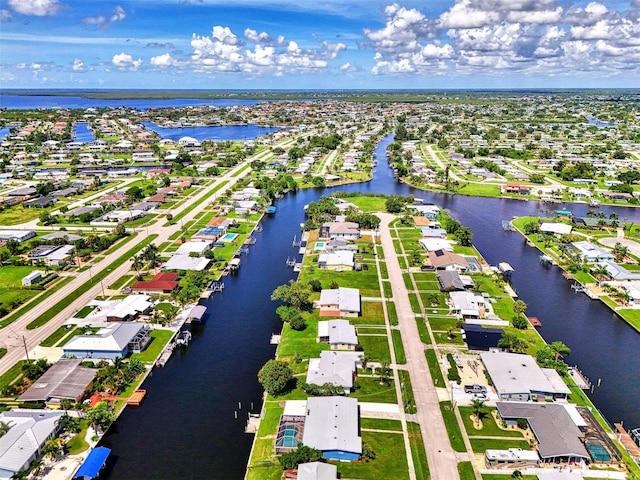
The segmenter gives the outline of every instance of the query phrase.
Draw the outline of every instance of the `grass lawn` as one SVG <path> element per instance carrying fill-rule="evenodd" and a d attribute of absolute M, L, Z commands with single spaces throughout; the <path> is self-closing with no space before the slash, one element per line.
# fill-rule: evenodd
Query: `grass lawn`
<path fill-rule="evenodd" d="M 133 280 L 134 276 L 135 275 L 124 275 L 121 277 L 108 287 L 111 289 L 117 290 L 122 288 L 126 285 L 131 281 Z"/>
<path fill-rule="evenodd" d="M 513 477 L 510 475 L 488 474 L 483 474 L 482 477 L 483 480 L 512 480 Z M 523 480 L 538 480 L 538 477 L 535 475 L 525 475 L 520 479 Z"/>
<path fill-rule="evenodd" d="M 459 409 L 466 431 L 469 436 L 493 436 L 514 437 L 523 438 L 523 433 L 519 430 L 506 430 L 499 427 L 491 413 L 497 409 L 486 407 L 485 410 L 487 414 L 483 419 L 483 425 L 482 429 L 475 429 L 472 418 L 473 412 L 473 408 L 460 406 Z"/>
<path fill-rule="evenodd" d="M 465 452 L 466 449 L 459 425 L 450 401 L 440 402 L 440 407 L 451 445 L 454 450 L 458 452 Z"/>
<path fill-rule="evenodd" d="M 85 318 L 92 312 L 97 308 L 97 305 L 86 305 L 81 309 L 73 316 L 76 318 Z"/>
<path fill-rule="evenodd" d="M 416 478 L 423 480 L 429 480 L 430 476 L 424 444 L 419 424 L 412 422 L 408 422 L 407 426 L 413 461 L 416 474 Z"/>
<path fill-rule="evenodd" d="M 7 348 L 2 347 L 1 349 L 0 347 L 0 358 L 1 358 L 8 352 Z"/>
<path fill-rule="evenodd" d="M 352 197 L 345 199 L 349 202 L 352 203 L 358 207 L 362 212 L 385 212 L 386 210 L 385 201 L 386 203 L 386 198 L 380 197 L 375 197 L 364 196 L 360 197 Z"/>
<path fill-rule="evenodd" d="M 395 433 L 366 432 L 362 432 L 362 439 L 376 454 L 375 460 L 361 463 L 355 462 L 341 462 L 337 464 L 341 478 L 365 479 L 370 480 L 386 480 L 390 479 L 399 480 L 409 478 L 407 460 L 405 453 L 403 436 Z"/>
<path fill-rule="evenodd" d="M 640 311 L 631 309 L 622 309 L 617 311 L 618 314 L 634 328 L 640 332 Z"/>
<path fill-rule="evenodd" d="M 452 316 L 442 317 L 428 316 L 429 323 L 432 329 L 432 330 L 445 331 L 456 328 L 457 319 Z"/>
<path fill-rule="evenodd" d="M 132 354 L 131 359 L 135 358 L 146 364 L 152 364 L 156 359 L 163 349 L 173 336 L 173 332 L 169 330 L 155 329 L 150 332 L 151 340 L 144 351 L 140 353 L 136 353 Z"/>
<path fill-rule="evenodd" d="M 363 377 L 361 376 L 357 378 L 357 383 L 359 388 L 352 392 L 349 396 L 365 402 L 392 403 L 396 403 L 398 402 L 395 391 L 395 387 L 391 379 L 386 383 L 381 385 L 378 377 Z"/>
<path fill-rule="evenodd" d="M 444 386 L 445 384 L 441 370 L 436 356 L 436 352 L 431 349 L 425 350 L 425 354 L 430 373 L 433 381 L 435 385 L 440 386 Z"/>
<path fill-rule="evenodd" d="M 69 455 L 73 455 L 78 454 L 88 449 L 89 445 L 85 439 L 88 428 L 88 421 L 84 419 L 80 421 L 81 431 L 73 436 L 65 445 Z"/>
<path fill-rule="evenodd" d="M 472 463 L 468 461 L 458 463 L 458 469 L 460 480 L 475 480 L 475 474 L 473 468 Z"/>
<path fill-rule="evenodd" d="M 398 364 L 406 364 L 406 359 L 402 341 L 401 332 L 398 330 L 392 330 L 392 336 L 395 354 L 396 356 L 396 360 Z"/>
<path fill-rule="evenodd" d="M 385 320 L 382 302 L 362 302 L 361 307 L 362 308 L 361 317 L 347 319 L 353 324 L 358 324 L 385 325 Z"/>
<path fill-rule="evenodd" d="M 358 340 L 361 345 L 368 360 L 376 362 L 386 362 L 390 363 L 391 359 L 387 336 L 367 336 L 359 335 Z"/>
<path fill-rule="evenodd" d="M 22 278 L 38 268 L 30 266 L 2 266 L 0 269 L 0 288 L 22 288 Z"/>
<path fill-rule="evenodd" d="M 496 439 L 485 439 L 471 438 L 470 441 L 472 448 L 475 453 L 483 453 L 489 449 L 506 450 L 510 448 L 520 448 L 524 450 L 531 450 L 529 442 L 525 440 L 509 439 L 500 440 Z"/>
<path fill-rule="evenodd" d="M 428 345 L 431 344 L 431 339 L 429 334 L 428 329 L 424 320 L 422 317 L 416 317 L 416 321 L 419 333 L 420 338 L 423 343 Z"/>
<path fill-rule="evenodd" d="M 402 423 L 398 420 L 382 419 L 362 418 L 360 424 L 361 422 L 361 428 L 366 429 L 386 430 L 393 431 L 402 431 Z"/>
<path fill-rule="evenodd" d="M 18 377 L 22 375 L 21 371 L 22 365 L 26 363 L 26 360 L 20 360 L 2 375 L 0 377 L 0 390 L 4 389 L 7 386 L 13 383 Z"/>
<path fill-rule="evenodd" d="M 387 309 L 389 320 L 390 325 L 395 326 L 399 325 L 398 324 L 398 319 L 396 310 L 395 305 L 393 302 L 387 302 Z"/>
<path fill-rule="evenodd" d="M 53 333 L 43 341 L 42 341 L 40 345 L 46 347 L 50 347 L 54 346 L 57 342 L 70 332 L 71 332 L 75 325 L 71 324 L 69 325 L 62 325 Z"/>
<path fill-rule="evenodd" d="M 301 331 L 296 331 L 290 328 L 288 323 L 283 325 L 281 344 L 278 347 L 278 359 L 287 359 L 293 357 L 297 352 L 303 359 L 315 358 L 320 356 L 320 352 L 327 349 L 327 345 L 316 341 L 317 329 L 317 319 L 306 314 L 304 315 L 308 325 L 306 329 Z"/>

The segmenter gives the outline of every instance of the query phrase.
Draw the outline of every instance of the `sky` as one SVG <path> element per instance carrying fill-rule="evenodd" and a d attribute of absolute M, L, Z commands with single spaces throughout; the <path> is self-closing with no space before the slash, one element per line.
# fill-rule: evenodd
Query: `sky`
<path fill-rule="evenodd" d="M 0 88 L 157 89 L 386 89 L 509 88 L 640 88 L 640 0 L 583 1 L 579 0 L 413 0 L 394 2 L 374 0 L 118 0 L 0 0 Z"/>

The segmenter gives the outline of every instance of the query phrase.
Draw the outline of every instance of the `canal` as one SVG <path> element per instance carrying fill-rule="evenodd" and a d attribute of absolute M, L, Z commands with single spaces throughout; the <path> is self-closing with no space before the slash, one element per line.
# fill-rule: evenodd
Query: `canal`
<path fill-rule="evenodd" d="M 275 349 L 269 343 L 270 334 L 281 329 L 270 295 L 273 289 L 294 277 L 284 260 L 296 253 L 291 244 L 294 235 L 300 235 L 299 224 L 304 221 L 303 206 L 334 189 L 314 189 L 288 195 L 277 203 L 277 214 L 262 221 L 263 231 L 256 234 L 257 242 L 243 258 L 239 274 L 225 278 L 225 293 L 214 295 L 207 303 L 207 324 L 196 334 L 188 351 L 174 355 L 164 369 L 155 370 L 145 383 L 147 397 L 141 408 L 127 408 L 101 443 L 113 449 L 113 461 L 109 478 L 115 480 L 135 478 L 172 479 L 178 478 L 235 480 L 243 478 L 253 437 L 243 433 L 247 415 L 252 405 L 255 412 L 259 411 L 262 391 L 255 375 L 263 363 L 274 355 Z M 526 245 L 518 233 L 502 231 L 501 221 L 515 216 L 540 215 L 538 202 L 458 196 L 420 191 L 397 182 L 387 165 L 385 148 L 393 139 L 388 135 L 377 147 L 378 164 L 372 181 L 340 188 L 345 190 L 416 196 L 445 208 L 458 220 L 473 229 L 474 243 L 490 264 L 507 261 L 516 269 L 511 282 L 519 295 L 528 305 L 528 314 L 539 317 L 543 323 L 540 331 L 547 341 L 561 340 L 573 349 L 567 363 L 576 364 L 593 380 L 602 378 L 602 384 L 592 395 L 594 402 L 610 421 L 624 420 L 628 427 L 640 426 L 640 381 L 640 335 L 599 302 L 573 292 L 557 268 L 540 265 L 538 251 Z M 621 219 L 639 221 L 640 213 L 633 209 L 601 207 L 606 214 L 615 211 Z M 577 215 L 586 215 L 588 205 L 566 205 Z"/>

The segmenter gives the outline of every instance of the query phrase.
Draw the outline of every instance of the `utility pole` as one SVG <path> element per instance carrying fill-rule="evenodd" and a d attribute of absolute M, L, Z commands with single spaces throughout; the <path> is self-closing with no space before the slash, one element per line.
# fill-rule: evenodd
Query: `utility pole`
<path fill-rule="evenodd" d="M 28 350 L 26 342 L 26 339 L 24 335 L 23 334 L 22 338 L 25 351 L 25 353 L 27 361 L 27 362 L 31 361 L 29 359 Z"/>

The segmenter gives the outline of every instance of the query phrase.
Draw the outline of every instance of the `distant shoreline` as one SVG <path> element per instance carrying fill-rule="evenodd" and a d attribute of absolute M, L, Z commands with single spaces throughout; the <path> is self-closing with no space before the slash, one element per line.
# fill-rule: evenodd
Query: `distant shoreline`
<path fill-rule="evenodd" d="M 4 89 L 1 95 L 12 96 L 43 96 L 78 97 L 90 99 L 236 99 L 269 100 L 309 100 L 334 99 L 365 102 L 378 101 L 401 102 L 428 102 L 439 96 L 461 95 L 465 97 L 522 95 L 526 94 L 569 95 L 577 93 L 584 94 L 620 96 L 625 95 L 640 96 L 640 89 L 636 88 L 567 89 L 533 89 L 416 89 L 387 90 L 379 89 L 359 90 L 339 89 L 295 90 L 291 89 L 275 90 L 252 90 L 176 89 L 111 89 L 107 90 L 87 89 Z"/>

